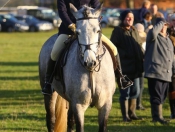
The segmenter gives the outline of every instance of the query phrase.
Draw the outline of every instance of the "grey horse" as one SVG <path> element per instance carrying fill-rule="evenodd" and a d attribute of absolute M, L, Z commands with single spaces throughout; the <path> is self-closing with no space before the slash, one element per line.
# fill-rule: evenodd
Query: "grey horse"
<path fill-rule="evenodd" d="M 65 85 L 65 91 L 62 85 L 55 77 L 52 83 L 52 87 L 56 92 L 53 93 L 52 96 L 44 95 L 44 99 L 46 112 L 46 117 L 47 127 L 49 132 L 56 132 L 73 131 L 73 125 L 68 121 L 73 121 L 74 116 L 76 127 L 76 132 L 84 132 L 84 114 L 89 106 L 95 106 L 98 110 L 98 116 L 99 132 L 103 132 L 107 131 L 107 121 L 112 105 L 112 98 L 116 88 L 114 71 L 113 64 L 111 57 L 107 49 L 102 43 L 100 38 L 101 32 L 99 24 L 99 16 L 100 16 L 103 4 L 94 9 L 85 5 L 78 11 L 71 3 L 70 6 L 72 13 L 76 19 L 76 29 L 77 39 L 71 44 L 70 49 L 68 53 L 66 65 L 63 68 L 64 79 Z M 47 62 L 49 58 L 54 42 L 56 39 L 57 35 L 53 35 L 45 42 L 40 52 L 39 59 L 39 69 L 40 83 L 42 88 L 44 84 L 44 78 L 46 70 Z M 70 119 L 66 120 L 66 123 L 59 119 L 67 119 L 67 115 L 68 115 Z M 67 114 L 67 106 L 68 106 L 71 114 Z M 60 126 L 65 126 L 64 131 Z M 60 101 L 62 103 L 60 106 Z"/>

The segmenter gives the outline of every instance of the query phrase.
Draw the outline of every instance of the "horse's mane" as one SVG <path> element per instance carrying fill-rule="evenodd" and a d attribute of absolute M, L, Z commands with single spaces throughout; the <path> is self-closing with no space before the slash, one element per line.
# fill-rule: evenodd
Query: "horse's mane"
<path fill-rule="evenodd" d="M 83 5 L 81 9 L 78 11 L 82 12 L 84 18 L 85 16 L 85 18 L 89 17 L 90 14 L 92 9 L 93 9 L 93 8 L 87 5 Z"/>

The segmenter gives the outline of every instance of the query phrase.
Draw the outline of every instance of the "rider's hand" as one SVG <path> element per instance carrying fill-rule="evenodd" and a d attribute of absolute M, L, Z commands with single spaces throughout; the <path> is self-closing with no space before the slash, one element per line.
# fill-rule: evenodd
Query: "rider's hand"
<path fill-rule="evenodd" d="M 76 25 L 73 23 L 69 25 L 68 28 L 71 29 L 75 34 L 76 29 Z"/>
<path fill-rule="evenodd" d="M 148 28 L 148 29 L 152 29 L 153 27 L 153 25 L 149 25 Z"/>

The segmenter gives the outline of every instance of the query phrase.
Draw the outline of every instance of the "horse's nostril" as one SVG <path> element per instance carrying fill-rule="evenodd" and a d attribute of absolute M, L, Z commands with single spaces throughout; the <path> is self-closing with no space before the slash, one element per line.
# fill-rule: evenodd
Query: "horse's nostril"
<path fill-rule="evenodd" d="M 87 66 L 87 62 L 84 62 L 84 66 Z"/>
<path fill-rule="evenodd" d="M 94 67 L 96 65 L 96 61 L 94 61 Z"/>

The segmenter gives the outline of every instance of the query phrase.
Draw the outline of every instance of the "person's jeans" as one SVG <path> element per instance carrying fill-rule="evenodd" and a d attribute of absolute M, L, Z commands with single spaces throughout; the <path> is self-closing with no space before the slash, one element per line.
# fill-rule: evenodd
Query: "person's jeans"
<path fill-rule="evenodd" d="M 140 89 L 139 78 L 135 78 L 137 79 L 131 80 L 133 81 L 133 85 L 132 86 L 125 89 L 119 89 L 120 93 L 120 101 L 131 99 L 135 99 L 139 96 L 140 92 Z"/>

